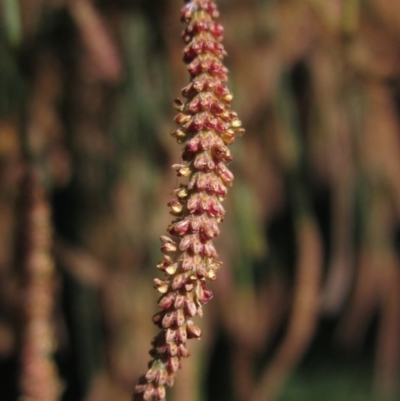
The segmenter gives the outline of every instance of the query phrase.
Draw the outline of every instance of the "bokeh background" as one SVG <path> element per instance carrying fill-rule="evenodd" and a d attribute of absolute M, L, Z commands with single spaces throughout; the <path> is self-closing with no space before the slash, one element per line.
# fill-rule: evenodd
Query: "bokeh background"
<path fill-rule="evenodd" d="M 214 295 L 200 323 L 205 336 L 189 345 L 191 353 L 168 396 L 170 401 L 354 401 L 399 400 L 400 355 L 400 2 L 396 0 L 219 0 L 231 89 L 235 96 L 233 105 L 248 132 L 233 146 L 235 182 L 226 202 L 227 215 L 216 247 L 224 264 L 213 287 Z M 45 195 L 39 200 L 51 211 L 52 243 L 46 252 L 54 261 L 55 273 L 45 289 L 53 306 L 47 323 L 56 340 L 55 363 L 63 384 L 63 401 L 128 401 L 138 375 L 146 369 L 150 339 L 156 334 L 150 318 L 158 310 L 152 282 L 160 256 L 159 241 L 171 218 L 166 205 L 177 180 L 169 166 L 179 161 L 181 149 L 169 134 L 174 128 L 172 102 L 189 79 L 182 58 L 180 0 L 0 0 L 0 400 L 16 401 L 21 393 L 19 384 L 24 362 L 24 294 L 30 289 L 23 263 L 26 207 L 22 201 L 27 191 L 24 177 L 31 175 Z"/>

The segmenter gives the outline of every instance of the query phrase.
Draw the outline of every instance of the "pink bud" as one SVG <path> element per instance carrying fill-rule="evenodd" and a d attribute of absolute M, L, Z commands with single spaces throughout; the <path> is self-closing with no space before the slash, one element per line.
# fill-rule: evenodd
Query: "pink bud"
<path fill-rule="evenodd" d="M 208 290 L 204 290 L 203 294 L 203 298 L 201 299 L 200 300 L 201 303 L 204 304 L 208 303 L 213 297 L 213 295 L 212 291 Z"/>
<path fill-rule="evenodd" d="M 219 163 L 217 167 L 217 171 L 223 182 L 227 185 L 231 185 L 234 179 L 233 173 L 222 163 Z"/>
<path fill-rule="evenodd" d="M 200 138 L 197 134 L 195 137 L 194 137 L 190 140 L 188 142 L 185 149 L 189 152 L 193 153 L 197 152 L 199 148 Z"/>
<path fill-rule="evenodd" d="M 186 299 L 185 303 L 185 307 L 186 311 L 189 316 L 193 317 L 196 315 L 197 311 L 197 310 L 196 306 L 194 302 L 188 299 Z"/>
<path fill-rule="evenodd" d="M 202 172 L 198 174 L 196 182 L 196 186 L 198 190 L 203 191 L 206 187 L 209 181 L 208 178 L 208 174 L 202 173 Z"/>
<path fill-rule="evenodd" d="M 172 387 L 174 383 L 174 375 L 172 374 L 168 374 L 166 380 L 166 384 L 170 387 Z"/>
<path fill-rule="evenodd" d="M 161 323 L 163 328 L 168 328 L 175 322 L 176 318 L 176 312 L 175 311 L 171 312 L 165 313 Z"/>
<path fill-rule="evenodd" d="M 163 386 L 158 386 L 155 390 L 154 395 L 155 399 L 159 401 L 165 400 L 166 394 L 165 387 Z"/>
<path fill-rule="evenodd" d="M 188 320 L 186 326 L 188 338 L 200 338 L 201 336 L 201 330 L 192 320 Z"/>
<path fill-rule="evenodd" d="M 147 387 L 143 394 L 143 400 L 145 400 L 146 401 L 151 399 L 154 393 L 154 389 L 153 385 L 149 383 L 147 386 Z"/>
<path fill-rule="evenodd" d="M 175 299 L 174 306 L 175 309 L 179 309 L 183 307 L 185 300 L 185 296 L 181 294 L 178 294 Z"/>
<path fill-rule="evenodd" d="M 171 373 L 175 373 L 180 367 L 180 362 L 179 358 L 175 356 L 176 357 L 169 358 L 168 361 L 167 365 L 169 370 Z"/>
<path fill-rule="evenodd" d="M 168 281 L 160 280 L 159 278 L 155 278 L 154 281 L 154 286 L 158 292 L 162 293 L 160 294 L 165 294 L 168 290 Z"/>
<path fill-rule="evenodd" d="M 192 2 L 189 2 L 182 8 L 181 13 L 182 18 L 184 21 L 190 19 L 195 11 L 197 11 L 197 7 L 196 3 Z"/>
<path fill-rule="evenodd" d="M 229 95 L 231 95 L 229 91 L 226 86 L 222 85 L 218 85 L 215 89 L 214 92 L 219 98 L 223 98 Z"/>
<path fill-rule="evenodd" d="M 198 232 L 198 231 L 201 226 L 201 217 L 199 216 L 193 215 L 192 220 L 191 218 L 190 228 L 191 226 L 191 231 L 194 233 Z"/>
<path fill-rule="evenodd" d="M 211 259 L 213 259 L 217 257 L 217 253 L 213 244 L 212 241 L 207 241 L 203 246 L 203 254 L 207 257 Z"/>
<path fill-rule="evenodd" d="M 182 125 L 190 121 L 191 121 L 191 116 L 188 114 L 183 113 L 179 113 L 175 116 L 174 120 L 177 124 Z"/>
<path fill-rule="evenodd" d="M 211 112 L 214 114 L 218 114 L 224 111 L 225 107 L 224 103 L 219 101 L 214 101 L 212 104 L 211 108 Z"/>
<path fill-rule="evenodd" d="M 214 176 L 211 185 L 212 191 L 217 195 L 221 197 L 226 197 L 228 191 L 226 187 L 222 182 L 221 178 L 217 176 Z"/>
<path fill-rule="evenodd" d="M 203 193 L 200 200 L 200 208 L 198 208 L 202 211 L 209 211 L 210 207 L 211 199 L 208 195 Z"/>
<path fill-rule="evenodd" d="M 168 374 L 165 368 L 163 368 L 159 370 L 154 382 L 157 386 L 164 386 L 166 383 Z M 179 353 L 179 348 L 178 351 Z"/>
<path fill-rule="evenodd" d="M 190 223 L 190 219 L 186 217 L 183 220 L 179 221 L 172 226 L 173 228 L 174 233 L 180 236 L 184 235 L 187 231 Z"/>
<path fill-rule="evenodd" d="M 184 271 L 188 271 L 191 270 L 194 262 L 193 259 L 193 257 L 185 253 L 186 254 L 183 254 L 180 260 L 182 270 Z"/>
<path fill-rule="evenodd" d="M 221 24 L 213 22 L 212 24 L 211 22 L 210 30 L 214 36 L 215 36 L 220 39 L 222 36 L 223 32 L 223 28 Z"/>
<path fill-rule="evenodd" d="M 198 92 L 194 86 L 193 82 L 190 82 L 187 86 L 182 89 L 182 95 L 185 97 L 191 97 L 195 95 Z"/>
<path fill-rule="evenodd" d="M 182 252 L 187 250 L 188 249 L 189 249 L 192 239 L 192 236 L 190 235 L 185 235 L 181 240 L 179 244 L 179 248 Z"/>
<path fill-rule="evenodd" d="M 183 326 L 181 326 L 177 331 L 176 339 L 178 343 L 185 343 L 187 339 L 187 332 L 185 327 Z"/>
<path fill-rule="evenodd" d="M 211 149 L 217 137 L 213 131 L 208 131 L 202 135 L 200 143 L 202 149 L 206 151 Z"/>
<path fill-rule="evenodd" d="M 171 207 L 171 212 L 174 213 L 178 214 L 182 212 L 183 206 L 177 198 L 173 198 L 168 204 L 169 207 Z"/>
<path fill-rule="evenodd" d="M 153 382 L 155 379 L 157 375 L 158 371 L 154 366 L 154 363 L 153 365 L 146 374 L 145 377 L 148 382 Z"/>
<path fill-rule="evenodd" d="M 184 344 L 179 344 L 178 349 L 178 355 L 184 358 L 189 356 L 189 352 Z"/>
<path fill-rule="evenodd" d="M 195 98 L 189 103 L 188 108 L 192 113 L 197 113 L 200 109 L 200 102 L 198 98 Z"/>
<path fill-rule="evenodd" d="M 202 75 L 195 78 L 194 77 L 193 84 L 193 89 L 198 93 L 202 92 L 207 84 L 208 82 L 206 77 Z"/>
<path fill-rule="evenodd" d="M 200 195 L 201 194 L 195 193 L 190 196 L 187 203 L 187 209 L 188 209 L 190 213 L 194 213 L 199 209 Z"/>
<path fill-rule="evenodd" d="M 170 343 L 168 346 L 168 352 L 171 357 L 172 355 L 172 357 L 177 355 L 178 351 L 178 347 L 176 343 Z"/>
<path fill-rule="evenodd" d="M 176 295 L 175 293 L 170 293 L 160 298 L 160 299 L 158 303 L 159 307 L 165 310 L 171 307 L 171 306 L 174 302 L 174 299 Z"/>
<path fill-rule="evenodd" d="M 187 67 L 190 74 L 193 75 L 197 75 L 199 73 L 200 69 L 200 63 L 198 58 L 197 58 L 191 62 Z"/>
<path fill-rule="evenodd" d="M 182 285 L 184 285 L 187 279 L 185 274 L 180 274 L 176 276 L 175 276 L 172 281 L 171 286 L 172 289 L 175 290 L 176 290 L 182 287 Z"/>
<path fill-rule="evenodd" d="M 185 322 L 185 317 L 183 309 L 178 309 L 177 312 L 176 318 L 176 322 L 178 326 L 182 326 Z"/>
<path fill-rule="evenodd" d="M 175 330 L 168 328 L 165 333 L 165 341 L 168 343 L 170 343 L 174 341 L 175 340 L 176 332 Z"/>
<path fill-rule="evenodd" d="M 193 235 L 192 237 L 191 246 L 192 252 L 195 254 L 199 254 L 202 250 L 203 246 L 200 240 L 198 235 Z"/>
<path fill-rule="evenodd" d="M 225 211 L 221 203 L 214 197 L 213 196 L 210 200 L 210 202 L 209 213 L 214 216 L 223 217 L 225 213 Z"/>

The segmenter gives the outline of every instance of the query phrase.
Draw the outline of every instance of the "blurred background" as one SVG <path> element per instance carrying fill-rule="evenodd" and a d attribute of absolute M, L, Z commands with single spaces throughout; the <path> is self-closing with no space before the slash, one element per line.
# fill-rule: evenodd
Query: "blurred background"
<path fill-rule="evenodd" d="M 234 107 L 248 133 L 233 146 L 235 183 L 225 204 L 228 211 L 216 247 L 224 264 L 213 287 L 214 297 L 200 323 L 205 336 L 188 344 L 192 356 L 186 360 L 168 397 L 172 401 L 371 401 L 400 399 L 399 384 L 400 352 L 400 2 L 396 0 L 218 0 L 223 25 Z M 177 182 L 170 165 L 179 161 L 181 148 L 168 134 L 174 129 L 172 101 L 189 79 L 182 58 L 180 0 L 0 0 L 0 400 L 16 401 L 25 388 L 20 375 L 28 375 L 25 347 L 28 316 L 41 320 L 48 334 L 30 340 L 54 345 L 55 375 L 62 381 L 62 395 L 40 401 L 128 401 L 137 378 L 147 367 L 149 343 L 156 332 L 150 317 L 158 310 L 152 282 L 160 256 L 159 240 L 170 220 L 166 205 Z M 30 177 L 40 194 L 35 203 L 52 214 L 38 225 L 54 232 L 41 251 L 54 261 L 54 275 L 37 290 L 48 295 L 48 313 L 28 315 L 25 298 L 36 284 L 26 263 L 35 251 L 23 245 L 38 233 L 20 217 L 35 209 L 22 201 L 30 191 L 25 178 Z M 42 377 L 39 364 L 30 370 Z"/>

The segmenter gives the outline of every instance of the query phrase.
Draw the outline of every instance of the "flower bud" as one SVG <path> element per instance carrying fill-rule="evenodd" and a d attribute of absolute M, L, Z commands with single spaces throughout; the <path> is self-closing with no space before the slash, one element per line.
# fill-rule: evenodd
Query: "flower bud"
<path fill-rule="evenodd" d="M 197 325 L 196 326 L 192 320 L 188 320 L 186 326 L 188 338 L 200 338 L 201 336 L 201 330 Z"/>
<path fill-rule="evenodd" d="M 166 281 L 161 280 L 157 278 L 155 279 L 154 280 L 154 286 L 161 294 L 165 294 L 168 290 L 168 282 Z"/>
<path fill-rule="evenodd" d="M 171 373 L 175 373 L 180 367 L 180 361 L 178 357 L 176 355 L 175 357 L 169 358 L 168 361 L 167 365 L 169 370 Z"/>
<path fill-rule="evenodd" d="M 149 400 L 153 397 L 154 391 L 155 390 L 152 384 L 148 384 L 146 389 L 143 394 L 143 400 L 145 400 L 145 401 Z"/>
<path fill-rule="evenodd" d="M 172 311 L 172 312 L 165 313 L 165 315 L 163 316 L 161 324 L 164 329 L 167 328 L 168 328 L 175 322 L 176 318 L 176 311 Z"/>
<path fill-rule="evenodd" d="M 175 300 L 174 304 L 174 308 L 178 310 L 183 307 L 185 300 L 185 296 L 182 294 L 177 294 Z"/>

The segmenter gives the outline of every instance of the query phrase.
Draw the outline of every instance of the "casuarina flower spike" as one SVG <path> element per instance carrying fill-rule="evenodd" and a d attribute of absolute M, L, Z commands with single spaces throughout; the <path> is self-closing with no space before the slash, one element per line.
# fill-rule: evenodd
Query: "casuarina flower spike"
<path fill-rule="evenodd" d="M 183 146 L 182 163 L 172 166 L 178 177 L 186 177 L 186 182 L 174 190 L 174 198 L 168 203 L 175 218 L 167 229 L 170 235 L 161 237 L 161 248 L 164 258 L 157 266 L 165 275 L 164 279 L 154 279 L 154 285 L 160 294 L 158 304 L 162 310 L 153 316 L 153 321 L 162 331 L 153 339 L 149 369 L 140 379 L 133 396 L 134 401 L 165 400 L 165 385 L 172 386 L 175 374 L 181 366 L 181 360 L 189 355 L 187 339 L 201 337 L 201 331 L 194 321 L 195 316 L 202 316 L 202 306 L 212 298 L 212 292 L 206 289 L 206 281 L 215 279 L 220 263 L 212 240 L 219 235 L 219 223 L 223 220 L 225 212 L 222 204 L 233 181 L 233 175 L 226 165 L 233 158 L 227 145 L 232 144 L 236 136 L 244 133 L 237 115 L 231 108 L 232 95 L 226 86 L 227 70 L 222 61 L 226 54 L 222 42 L 223 27 L 215 21 L 220 16 L 213 0 L 193 0 L 187 2 L 182 10 L 182 21 L 186 25 L 182 35 L 185 43 L 183 58 L 190 74 L 190 83 L 181 91 L 185 101 L 176 99 L 173 106 L 179 111 L 174 120 L 180 127 L 171 134 Z"/>

